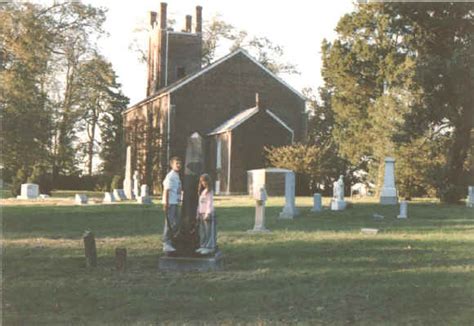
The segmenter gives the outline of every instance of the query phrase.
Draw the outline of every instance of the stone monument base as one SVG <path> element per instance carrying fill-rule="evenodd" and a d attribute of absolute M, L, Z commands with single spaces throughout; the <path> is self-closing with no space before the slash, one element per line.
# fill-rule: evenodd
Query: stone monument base
<path fill-rule="evenodd" d="M 251 234 L 266 233 L 270 233 L 272 232 L 268 229 L 264 228 L 257 228 L 259 227 L 252 229 L 251 230 L 247 230 L 247 233 Z"/>
<path fill-rule="evenodd" d="M 278 218 L 281 219 L 293 219 L 293 218 L 298 216 L 299 214 L 299 210 L 295 208 L 293 210 L 284 208 L 279 214 Z"/>
<path fill-rule="evenodd" d="M 211 255 L 199 257 L 183 257 L 163 256 L 159 258 L 158 269 L 162 271 L 174 271 L 181 272 L 196 271 L 201 272 L 222 270 L 224 263 L 224 256 L 221 251 L 217 251 L 214 255 Z"/>
<path fill-rule="evenodd" d="M 397 205 L 398 203 L 398 198 L 396 195 L 395 197 L 391 196 L 390 197 L 386 196 L 381 196 L 380 199 L 380 204 L 383 205 Z"/>
<path fill-rule="evenodd" d="M 344 210 L 346 207 L 346 202 L 343 200 L 338 200 L 332 199 L 331 202 L 331 210 L 335 211 Z"/>

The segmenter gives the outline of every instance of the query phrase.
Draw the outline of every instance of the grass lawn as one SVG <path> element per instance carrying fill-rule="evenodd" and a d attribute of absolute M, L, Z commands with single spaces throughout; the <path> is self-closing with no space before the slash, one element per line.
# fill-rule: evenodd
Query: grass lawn
<path fill-rule="evenodd" d="M 159 204 L 148 207 L 130 204 L 83 206 L 10 206 L 3 209 L 3 325 L 146 325 L 162 323 L 175 324 L 314 324 L 403 325 L 474 325 L 474 210 L 461 206 L 448 206 L 430 202 L 409 203 L 409 220 L 397 220 L 398 207 L 382 206 L 368 202 L 356 201 L 351 209 L 341 212 L 310 213 L 311 198 L 297 198 L 302 217 L 294 220 L 278 220 L 276 216 L 281 209 L 282 199 L 270 199 L 267 208 L 267 227 L 273 232 L 265 235 L 250 235 L 245 232 L 253 227 L 254 203 L 246 197 L 223 197 L 216 200 L 219 233 L 218 242 L 225 255 L 225 270 L 221 272 L 173 274 L 157 271 L 157 261 L 161 251 L 162 214 Z M 99 260 L 97 269 L 86 269 L 83 254 L 82 233 L 87 229 L 95 231 Z M 128 249 L 128 270 L 122 274 L 114 270 L 114 249 L 120 246 Z M 374 236 L 359 233 L 362 227 L 378 228 L 382 231 Z M 381 222 L 372 220 L 373 212 L 386 216 Z"/>

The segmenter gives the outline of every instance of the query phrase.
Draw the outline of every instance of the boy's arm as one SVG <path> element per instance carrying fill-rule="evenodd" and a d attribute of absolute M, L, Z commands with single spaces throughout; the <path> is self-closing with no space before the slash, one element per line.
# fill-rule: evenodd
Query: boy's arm
<path fill-rule="evenodd" d="M 163 206 L 163 210 L 166 212 L 168 210 L 169 204 L 169 189 L 165 189 L 163 193 L 164 202 Z"/>

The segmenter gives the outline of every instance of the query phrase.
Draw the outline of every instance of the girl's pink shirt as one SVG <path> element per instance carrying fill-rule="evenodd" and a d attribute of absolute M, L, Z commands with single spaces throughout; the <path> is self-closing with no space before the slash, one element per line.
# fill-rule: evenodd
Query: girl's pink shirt
<path fill-rule="evenodd" d="M 210 215 L 214 213 L 213 200 L 213 192 L 206 189 L 200 194 L 198 208 L 198 212 L 199 214 Z"/>

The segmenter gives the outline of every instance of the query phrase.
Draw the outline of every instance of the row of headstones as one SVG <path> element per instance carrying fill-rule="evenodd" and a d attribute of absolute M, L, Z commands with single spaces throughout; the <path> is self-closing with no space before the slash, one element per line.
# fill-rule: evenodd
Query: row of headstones
<path fill-rule="evenodd" d="M 120 201 L 124 201 L 128 199 L 123 189 L 114 189 L 114 192 L 105 192 L 104 195 L 103 203 L 111 203 Z M 149 190 L 148 185 L 145 184 L 141 186 L 141 191 L 137 191 L 133 194 L 136 199 L 137 203 L 142 204 L 152 204 L 152 200 L 149 194 Z M 79 205 L 83 205 L 88 203 L 88 197 L 84 194 L 75 194 L 75 203 Z"/>
<path fill-rule="evenodd" d="M 311 210 L 311 212 L 319 212 L 323 211 L 322 199 L 322 195 L 319 193 L 315 193 L 313 196 L 313 206 Z M 407 214 L 408 210 L 408 202 L 406 201 L 400 201 L 400 214 L 396 217 L 401 219 L 405 218 L 408 218 Z M 331 202 L 331 210 L 341 210 L 340 207 L 342 206 L 335 204 L 337 205 L 334 205 L 335 199 L 333 198 Z"/>
<path fill-rule="evenodd" d="M 265 203 L 267 199 L 267 194 L 265 188 L 261 187 L 259 190 L 254 192 L 253 197 L 256 201 L 255 220 L 254 228 L 246 232 L 250 233 L 266 233 L 270 232 L 265 225 Z M 316 193 L 313 197 L 313 207 L 310 212 L 321 212 L 323 209 L 322 201 L 322 197 L 320 193 Z M 400 212 L 397 218 L 402 219 L 408 219 L 408 201 L 400 201 Z M 340 199 L 336 198 L 332 198 L 331 205 L 331 210 L 340 210 L 345 209 L 346 206 L 344 200 L 342 205 Z M 279 217 L 282 218 L 288 218 L 287 215 L 283 214 L 285 212 L 282 212 Z"/>

